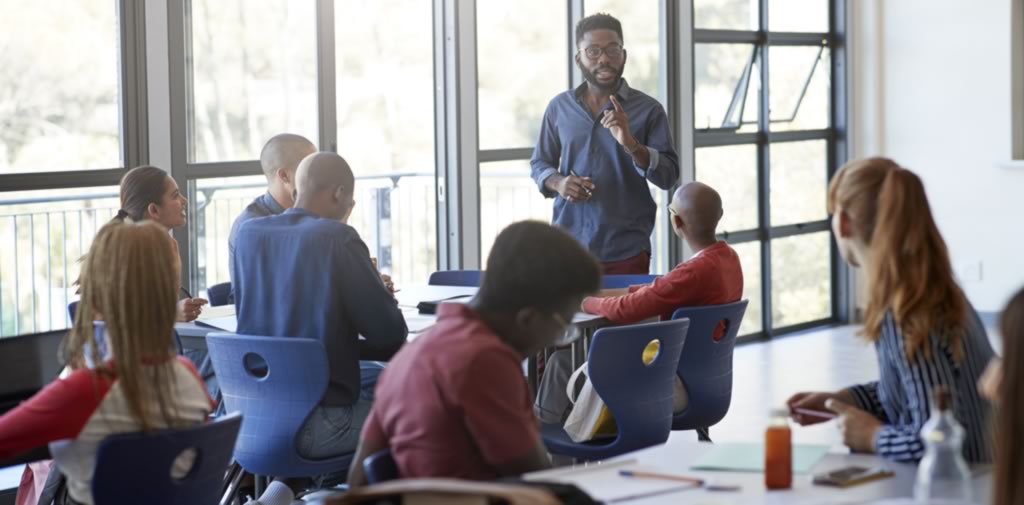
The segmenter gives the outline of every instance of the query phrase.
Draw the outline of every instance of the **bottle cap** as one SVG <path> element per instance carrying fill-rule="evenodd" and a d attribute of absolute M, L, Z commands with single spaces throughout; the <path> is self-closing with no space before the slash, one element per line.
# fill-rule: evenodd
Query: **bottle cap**
<path fill-rule="evenodd" d="M 934 407 L 941 411 L 946 411 L 950 409 L 951 401 L 951 392 L 947 385 L 939 385 L 934 388 L 932 392 Z"/>

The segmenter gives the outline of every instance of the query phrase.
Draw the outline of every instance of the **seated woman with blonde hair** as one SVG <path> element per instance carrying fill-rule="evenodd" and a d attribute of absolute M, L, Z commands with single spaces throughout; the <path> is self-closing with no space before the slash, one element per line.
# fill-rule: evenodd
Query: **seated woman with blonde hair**
<path fill-rule="evenodd" d="M 0 459 L 5 459 L 47 443 L 57 467 L 67 480 L 66 494 L 58 497 L 57 503 L 93 504 L 90 485 L 99 443 L 109 435 L 191 425 L 204 421 L 214 405 L 190 360 L 174 355 L 173 335 L 180 270 L 175 244 L 163 227 L 154 222 L 131 223 L 111 222 L 99 231 L 84 261 L 81 278 L 81 299 L 73 326 L 64 342 L 65 359 L 73 371 L 65 377 L 54 381 L 30 399 L 0 417 Z M 99 345 L 94 330 L 96 320 L 103 320 L 105 346 Z M 191 462 L 184 456 L 178 461 L 175 474 L 185 475 Z"/>

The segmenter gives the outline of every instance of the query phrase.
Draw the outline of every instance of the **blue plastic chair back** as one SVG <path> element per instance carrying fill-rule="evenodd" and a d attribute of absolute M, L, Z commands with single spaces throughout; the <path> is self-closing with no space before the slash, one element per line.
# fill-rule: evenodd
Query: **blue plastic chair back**
<path fill-rule="evenodd" d="M 68 304 L 67 308 L 70 320 L 73 325 L 76 313 L 79 301 L 75 301 Z"/>
<path fill-rule="evenodd" d="M 220 386 L 227 411 L 240 411 L 244 418 L 234 457 L 242 467 L 253 474 L 280 477 L 309 477 L 346 470 L 354 455 L 350 454 L 327 459 L 310 460 L 299 455 L 296 448 L 296 440 L 305 420 L 322 399 L 327 389 L 329 373 L 327 358 L 323 345 L 317 340 L 300 338 L 252 336 L 226 333 L 212 333 L 207 336 L 207 347 Z M 250 371 L 260 357 L 266 369 Z"/>
<path fill-rule="evenodd" d="M 542 434 L 549 451 L 587 460 L 605 459 L 636 450 L 664 443 L 668 439 L 672 421 L 673 386 L 679 359 L 686 340 L 689 321 L 683 319 L 643 324 L 603 328 L 595 332 L 589 353 L 588 374 L 598 395 L 605 403 L 615 420 L 618 430 L 615 437 L 576 444 L 570 439 L 560 424 L 542 425 Z M 643 362 L 643 352 L 652 340 L 658 340 L 660 347 L 656 357 L 649 365 Z"/>
<path fill-rule="evenodd" d="M 452 270 L 448 271 L 438 271 L 434 272 L 429 276 L 428 283 L 430 285 L 476 287 L 480 287 L 483 272 L 479 270 Z"/>
<path fill-rule="evenodd" d="M 128 433 L 109 436 L 99 443 L 95 470 L 92 480 L 92 494 L 96 505 L 112 505 L 132 503 L 143 503 L 151 505 L 175 505 L 186 504 L 209 505 L 216 504 L 221 498 L 225 473 L 231 461 L 233 450 L 242 420 L 237 412 L 214 421 L 182 429 L 171 429 L 145 433 Z M 171 472 L 176 458 L 188 448 L 196 452 L 191 469 L 180 479 L 173 478 Z"/>
<path fill-rule="evenodd" d="M 679 361 L 678 374 L 688 393 L 689 403 L 684 411 L 674 416 L 672 430 L 689 430 L 709 427 L 719 422 L 727 413 L 731 402 L 733 354 L 737 335 L 749 300 L 742 300 L 734 303 L 711 306 L 680 308 L 673 313 L 672 319 L 686 318 L 690 320 L 689 335 Z M 725 325 L 725 332 L 719 340 L 713 339 L 716 329 L 723 320 Z"/>
<path fill-rule="evenodd" d="M 229 282 L 216 284 L 207 288 L 207 293 L 209 304 L 214 307 L 228 305 L 229 301 L 229 297 L 231 290 L 231 283 Z"/>
<path fill-rule="evenodd" d="M 373 484 L 394 480 L 400 478 L 400 473 L 397 464 L 389 448 L 374 453 L 367 457 L 363 462 L 363 470 L 368 483 Z"/>
<path fill-rule="evenodd" d="M 654 275 L 628 274 L 620 274 L 616 275 L 604 275 L 602 278 L 602 289 L 612 289 L 627 288 L 634 285 L 644 285 L 649 284 L 655 280 L 658 276 Z"/>

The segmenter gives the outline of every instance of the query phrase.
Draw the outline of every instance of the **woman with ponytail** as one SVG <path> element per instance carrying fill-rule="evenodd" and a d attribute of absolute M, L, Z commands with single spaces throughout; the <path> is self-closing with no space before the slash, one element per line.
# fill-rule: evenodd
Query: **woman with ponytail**
<path fill-rule="evenodd" d="M 798 393 L 787 401 L 791 409 L 831 410 L 839 414 L 839 425 L 846 445 L 856 452 L 872 452 L 896 461 L 919 461 L 926 448 L 918 433 L 931 414 L 932 389 L 944 385 L 953 393 L 952 412 L 965 430 L 964 457 L 971 463 L 990 462 L 993 456 L 987 435 L 989 407 L 979 394 L 976 384 L 993 354 L 982 323 L 954 279 L 947 249 L 932 216 L 922 182 L 916 175 L 885 158 L 871 158 L 848 163 L 836 173 L 829 186 L 829 212 L 833 215 L 832 226 L 841 254 L 849 264 L 863 268 L 867 276 L 868 294 L 863 335 L 877 347 L 880 375 L 879 381 L 851 387 L 835 393 Z M 819 418 L 794 413 L 794 419 L 803 426 L 824 421 Z"/>
<path fill-rule="evenodd" d="M 155 221 L 169 230 L 186 225 L 187 199 L 181 194 L 175 181 L 162 169 L 152 166 L 140 166 L 128 171 L 122 179 L 120 185 L 121 208 L 114 220 L 139 222 L 147 220 Z M 204 299 L 188 297 L 178 301 L 178 321 L 192 321 L 201 314 L 202 306 L 208 302 Z"/>

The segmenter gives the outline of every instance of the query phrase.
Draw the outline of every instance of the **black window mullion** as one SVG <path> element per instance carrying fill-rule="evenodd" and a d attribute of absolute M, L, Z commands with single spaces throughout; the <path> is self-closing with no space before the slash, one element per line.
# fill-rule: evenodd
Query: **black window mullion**
<path fill-rule="evenodd" d="M 770 131 L 769 58 L 768 50 L 771 38 L 768 29 L 768 0 L 760 0 L 759 17 L 759 29 L 766 36 L 756 49 L 761 52 L 759 69 L 761 83 L 758 124 L 761 136 L 758 146 L 758 178 L 759 228 L 762 234 L 761 247 L 762 330 L 764 335 L 770 339 L 772 332 L 772 283 L 771 260 L 771 242 L 766 236 L 771 227 L 770 218 L 770 145 L 766 139 Z"/>

